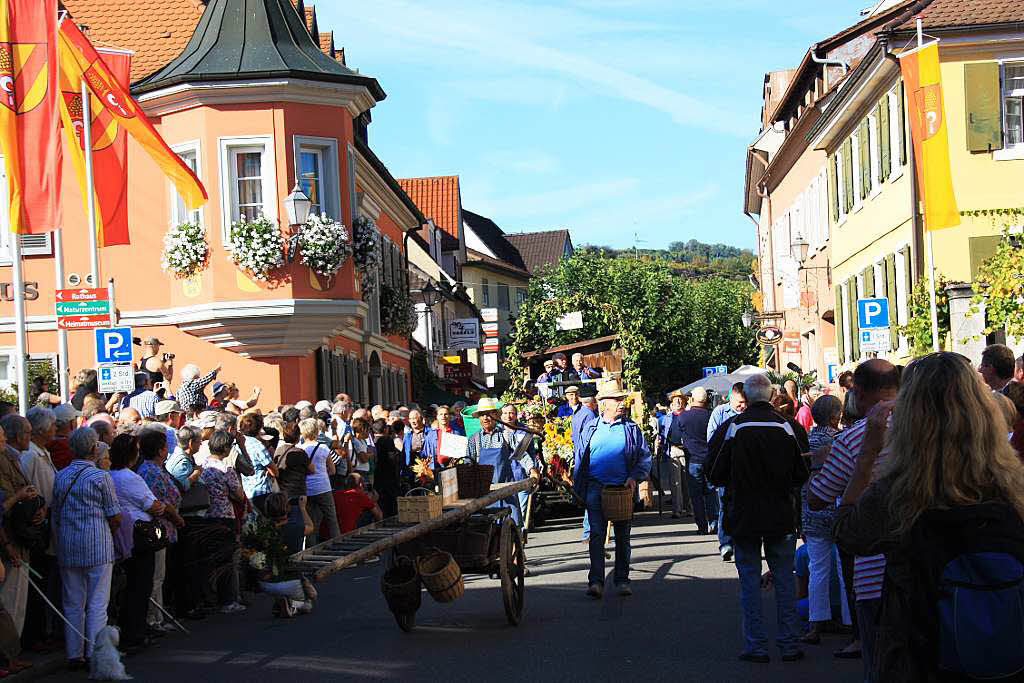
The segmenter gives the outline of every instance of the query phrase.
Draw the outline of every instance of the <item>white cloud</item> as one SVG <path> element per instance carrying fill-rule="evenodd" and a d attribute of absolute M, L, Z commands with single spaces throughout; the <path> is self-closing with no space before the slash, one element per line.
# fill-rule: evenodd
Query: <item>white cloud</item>
<path fill-rule="evenodd" d="M 499 171 L 514 171 L 529 174 L 551 174 L 561 169 L 561 162 L 559 158 L 552 154 L 543 150 L 526 150 L 515 150 L 497 151 L 486 156 L 483 160 L 484 164 L 494 167 Z"/>
<path fill-rule="evenodd" d="M 473 192 L 472 181 L 463 183 L 463 203 L 466 207 L 489 216 L 506 231 L 518 231 L 527 218 L 532 222 L 545 222 L 553 218 L 616 199 L 620 199 L 638 188 L 642 184 L 638 178 L 620 178 L 588 182 L 566 187 L 521 195 L 489 196 Z"/>

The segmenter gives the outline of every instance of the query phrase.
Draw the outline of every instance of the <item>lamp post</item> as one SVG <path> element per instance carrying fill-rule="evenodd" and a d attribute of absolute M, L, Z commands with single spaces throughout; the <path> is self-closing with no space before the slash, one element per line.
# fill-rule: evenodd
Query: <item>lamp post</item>
<path fill-rule="evenodd" d="M 749 311 L 746 311 L 742 314 L 741 319 L 742 323 L 745 328 L 750 328 L 754 321 L 755 316 L 753 312 Z"/>
<path fill-rule="evenodd" d="M 284 200 L 285 209 L 290 229 L 290 234 L 288 242 L 288 262 L 294 260 L 297 245 L 298 227 L 307 221 L 311 210 L 312 202 L 297 182 L 292 191 Z"/>

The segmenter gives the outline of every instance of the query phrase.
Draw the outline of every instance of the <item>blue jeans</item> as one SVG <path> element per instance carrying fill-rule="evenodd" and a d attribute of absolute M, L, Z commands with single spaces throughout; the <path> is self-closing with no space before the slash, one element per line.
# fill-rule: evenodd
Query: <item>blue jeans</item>
<path fill-rule="evenodd" d="M 717 488 L 717 499 L 719 511 L 718 516 L 718 537 L 720 550 L 727 547 L 731 548 L 733 544 L 731 536 L 724 531 L 723 519 L 724 515 L 724 503 L 723 498 L 725 491 L 724 487 Z"/>
<path fill-rule="evenodd" d="M 764 556 L 772 573 L 777 612 L 777 644 L 783 655 L 797 651 L 798 627 L 795 593 L 794 560 L 796 541 L 794 534 L 779 537 L 763 538 Z M 757 655 L 767 654 L 767 639 L 763 625 L 760 581 L 761 575 L 761 538 L 734 538 L 735 563 L 740 583 L 740 597 L 742 612 L 742 624 L 745 643 L 744 652 Z"/>
<path fill-rule="evenodd" d="M 591 532 L 589 540 L 589 551 L 591 566 L 588 578 L 588 584 L 603 584 L 605 579 L 605 556 L 604 552 L 605 532 L 607 522 L 603 512 L 601 501 L 601 492 L 604 486 L 599 482 L 590 479 L 587 486 L 586 499 L 586 507 L 590 523 Z M 629 569 L 631 553 L 630 539 L 631 521 L 613 522 L 615 546 L 615 563 L 614 580 L 616 584 L 624 584 L 629 582 Z"/>
<path fill-rule="evenodd" d="M 697 528 L 702 531 L 709 529 L 712 522 L 717 528 L 719 516 L 717 490 L 707 481 L 704 471 L 704 463 L 691 463 L 687 466 L 689 493 Z"/>

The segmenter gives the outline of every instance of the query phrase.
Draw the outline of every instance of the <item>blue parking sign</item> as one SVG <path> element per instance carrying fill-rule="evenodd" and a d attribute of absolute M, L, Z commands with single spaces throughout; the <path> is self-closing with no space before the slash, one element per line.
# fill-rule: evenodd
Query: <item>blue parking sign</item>
<path fill-rule="evenodd" d="M 132 358 L 132 331 L 130 327 L 119 327 L 117 328 L 98 328 L 94 330 L 97 364 L 130 362 Z"/>
<path fill-rule="evenodd" d="M 859 328 L 862 330 L 889 327 L 889 316 L 888 299 L 884 298 L 866 298 L 857 300 Z"/>

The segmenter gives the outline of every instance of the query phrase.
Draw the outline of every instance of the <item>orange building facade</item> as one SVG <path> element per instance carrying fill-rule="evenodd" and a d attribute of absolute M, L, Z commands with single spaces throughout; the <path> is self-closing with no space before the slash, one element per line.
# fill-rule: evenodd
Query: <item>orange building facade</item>
<path fill-rule="evenodd" d="M 261 30 L 223 30 L 238 2 L 181 0 L 182 6 L 199 6 L 194 17 L 183 11 L 160 15 L 148 0 L 121 4 L 66 1 L 75 21 L 89 26 L 92 41 L 130 48 L 151 73 L 134 72 L 133 94 L 172 149 L 193 166 L 209 195 L 209 202 L 196 212 L 188 212 L 154 162 L 131 140 L 128 148 L 130 245 L 100 249 L 100 286 L 113 279 L 120 325 L 132 327 L 134 337 L 158 337 L 176 358 L 175 376 L 186 363 L 197 363 L 204 373 L 220 363 L 222 380 L 263 388 L 261 407 L 327 397 L 344 390 L 362 404 L 407 402 L 411 391 L 409 339 L 381 333 L 378 294 L 363 295 L 351 256 L 329 281 L 295 260 L 274 272 L 271 283 L 256 280 L 233 264 L 226 246 L 230 222 L 254 210 L 277 222 L 286 238 L 290 234 L 284 200 L 300 179 L 313 197 L 314 209 L 351 226 L 358 215 L 372 219 L 378 226 L 379 282 L 406 287 L 405 232 L 422 226 L 423 217 L 365 143 L 369 111 L 385 95 L 375 80 L 344 67 L 344 58 L 309 20 L 310 8 L 281 0 L 247 3 L 268 14 Z M 85 286 L 90 266 L 90 248 L 81 196 L 69 161 L 64 172 L 63 283 L 56 279 L 54 238 L 33 236 L 25 246 L 26 316 L 30 357 L 57 359 L 58 339 L 54 310 L 55 289 L 72 286 L 77 275 Z M 210 248 L 209 264 L 197 277 L 181 280 L 161 270 L 163 238 L 170 226 L 199 220 Z M 188 40 L 179 59 L 159 65 L 131 27 L 168 21 Z M 232 41 L 261 41 L 256 56 L 284 56 L 276 70 L 217 69 L 201 58 L 222 51 L 255 49 Z M 71 372 L 96 365 L 92 331 L 69 331 L 67 369 Z M 5 299 L 0 314 L 0 352 L 14 358 L 14 305 Z M 0 268 L 0 282 L 11 282 L 9 258 Z M 308 56 L 315 50 L 325 59 Z"/>

